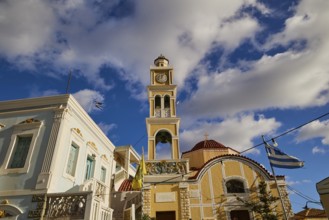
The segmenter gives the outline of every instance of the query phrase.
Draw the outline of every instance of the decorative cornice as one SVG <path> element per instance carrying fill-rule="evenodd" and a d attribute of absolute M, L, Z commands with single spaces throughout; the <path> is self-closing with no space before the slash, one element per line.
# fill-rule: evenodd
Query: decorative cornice
<path fill-rule="evenodd" d="M 88 141 L 87 144 L 88 145 L 93 148 L 97 153 L 98 151 L 98 149 L 95 143 L 91 141 Z"/>
<path fill-rule="evenodd" d="M 83 138 L 83 136 L 81 130 L 78 128 L 72 128 L 72 132 L 73 131 L 77 134 L 82 138 Z"/>
<path fill-rule="evenodd" d="M 20 124 L 27 124 L 36 123 L 40 123 L 40 120 L 38 120 L 33 118 L 29 118 L 19 123 Z"/>
<path fill-rule="evenodd" d="M 106 155 L 104 154 L 100 157 L 103 159 L 108 162 L 109 162 L 109 161 Z"/>

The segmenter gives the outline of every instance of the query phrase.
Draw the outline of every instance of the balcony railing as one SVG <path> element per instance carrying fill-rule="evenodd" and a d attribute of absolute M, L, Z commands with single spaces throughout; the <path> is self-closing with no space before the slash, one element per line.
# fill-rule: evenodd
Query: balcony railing
<path fill-rule="evenodd" d="M 163 117 L 170 117 L 171 115 L 170 108 L 163 108 L 165 109 L 156 108 L 154 112 L 154 117 L 158 118 Z"/>
<path fill-rule="evenodd" d="M 101 199 L 102 202 L 108 204 L 109 192 L 110 191 L 108 186 L 107 186 L 99 180 L 93 178 L 88 180 L 81 186 L 81 190 L 84 191 L 91 191 L 93 192 L 93 196 L 95 196 Z"/>
<path fill-rule="evenodd" d="M 145 162 L 146 167 L 147 175 L 168 174 L 185 174 L 189 173 L 189 169 L 188 160 L 149 160 Z"/>
<path fill-rule="evenodd" d="M 88 196 L 90 193 L 83 192 L 83 193 L 57 194 L 35 195 L 32 198 L 32 202 L 37 203 L 37 210 L 29 210 L 28 218 L 35 218 L 44 216 L 50 219 L 55 218 L 60 218 L 81 219 L 90 219 L 86 217 L 86 213 L 88 200 Z"/>
<path fill-rule="evenodd" d="M 32 198 L 32 202 L 37 203 L 35 210 L 30 210 L 28 214 L 28 218 L 39 219 L 42 217 L 45 219 L 64 219 L 105 220 L 112 220 L 113 209 L 110 208 L 102 202 L 100 200 L 97 196 L 94 196 L 92 192 L 79 192 L 77 193 L 63 193 L 35 195 Z"/>
<path fill-rule="evenodd" d="M 170 108 L 165 108 L 164 111 L 164 117 L 170 117 L 171 116 L 170 112 Z"/>

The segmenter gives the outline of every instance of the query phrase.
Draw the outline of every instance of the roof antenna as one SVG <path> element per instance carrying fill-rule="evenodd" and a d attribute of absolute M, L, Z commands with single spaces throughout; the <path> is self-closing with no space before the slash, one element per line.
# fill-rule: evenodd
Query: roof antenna
<path fill-rule="evenodd" d="M 72 72 L 70 69 L 69 74 L 66 90 L 66 94 L 68 94 L 70 85 L 71 78 L 72 74 Z"/>

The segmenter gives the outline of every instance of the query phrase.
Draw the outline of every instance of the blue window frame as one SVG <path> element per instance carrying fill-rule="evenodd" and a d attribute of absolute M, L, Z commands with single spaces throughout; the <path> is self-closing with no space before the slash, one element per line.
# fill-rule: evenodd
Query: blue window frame
<path fill-rule="evenodd" d="M 88 156 L 87 159 L 86 167 L 85 180 L 88 180 L 92 178 L 93 177 L 95 162 L 94 157 Z"/>

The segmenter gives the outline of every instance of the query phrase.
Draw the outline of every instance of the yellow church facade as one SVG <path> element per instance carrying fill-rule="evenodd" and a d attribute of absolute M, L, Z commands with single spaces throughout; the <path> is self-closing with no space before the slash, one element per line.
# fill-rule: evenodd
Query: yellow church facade
<path fill-rule="evenodd" d="M 144 183 L 142 189 L 142 212 L 152 219 L 161 220 L 187 220 L 218 219 L 237 220 L 260 219 L 258 215 L 244 205 L 237 197 L 247 201 L 258 200 L 257 190 L 260 182 L 265 181 L 268 190 L 274 196 L 278 196 L 278 192 L 273 176 L 261 165 L 255 161 L 242 155 L 237 151 L 214 140 L 208 140 L 207 136 L 188 151 L 181 154 L 179 144 L 179 128 L 180 120 L 176 114 L 176 99 L 177 89 L 173 82 L 174 70 L 169 65 L 169 60 L 161 55 L 154 62 L 155 66 L 150 68 L 150 84 L 148 88 L 148 95 L 150 107 L 149 116 L 146 120 L 148 139 L 148 158 L 145 162 L 147 173 L 144 177 Z M 284 176 L 277 176 L 277 181 L 283 200 L 285 210 L 289 217 L 293 215 L 285 184 Z M 158 158 L 158 144 L 167 144 L 172 154 L 163 160 Z M 278 199 L 273 206 L 273 212 L 277 214 L 279 218 L 284 220 L 282 203 Z"/>

